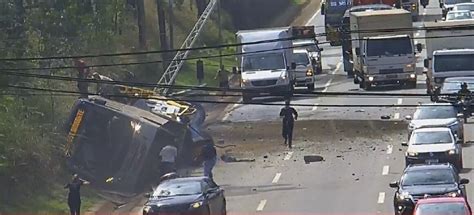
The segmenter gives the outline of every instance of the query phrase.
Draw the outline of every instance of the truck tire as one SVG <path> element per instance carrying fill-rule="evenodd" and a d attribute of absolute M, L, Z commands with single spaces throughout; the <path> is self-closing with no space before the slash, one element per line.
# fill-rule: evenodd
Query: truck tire
<path fill-rule="evenodd" d="M 367 91 L 371 90 L 372 87 L 370 83 L 369 83 L 364 80 L 364 81 L 361 82 L 362 86 L 363 89 Z"/>
<path fill-rule="evenodd" d="M 315 90 L 315 86 L 313 82 L 312 84 L 308 84 L 307 87 L 307 89 L 311 92 L 313 92 Z"/>
<path fill-rule="evenodd" d="M 244 103 L 248 103 L 252 102 L 252 96 L 247 94 L 242 94 L 242 98 Z"/>
<path fill-rule="evenodd" d="M 414 81 L 408 81 L 407 83 L 407 87 L 412 89 L 416 89 L 417 85 L 417 81 L 416 80 Z"/>
<path fill-rule="evenodd" d="M 360 84 L 360 80 L 359 80 L 357 75 L 354 75 L 354 76 L 353 80 L 354 84 Z"/>

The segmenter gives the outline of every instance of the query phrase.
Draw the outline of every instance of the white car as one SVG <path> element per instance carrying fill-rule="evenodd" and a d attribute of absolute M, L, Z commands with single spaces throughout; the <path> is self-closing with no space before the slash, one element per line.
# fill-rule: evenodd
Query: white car
<path fill-rule="evenodd" d="M 407 137 L 410 137 L 412 132 L 416 129 L 422 128 L 433 127 L 446 127 L 450 128 L 455 135 L 460 139 L 463 139 L 464 129 L 463 131 L 464 125 L 463 120 L 459 117 L 456 108 L 448 103 L 426 103 L 417 107 L 417 108 L 413 116 L 405 116 L 406 120 L 410 121 L 408 128 L 409 133 Z"/>
<path fill-rule="evenodd" d="M 315 73 L 313 69 L 314 68 L 311 59 L 309 52 L 305 49 L 294 49 L 292 57 L 292 63 L 294 63 L 295 64 L 294 73 L 296 83 L 294 84 L 297 86 L 305 86 L 307 87 L 309 91 L 314 91 L 315 87 Z"/>
<path fill-rule="evenodd" d="M 454 5 L 452 12 L 453 11 L 468 11 L 472 14 L 474 11 L 474 3 L 469 2 L 467 3 L 461 3 Z"/>
<path fill-rule="evenodd" d="M 406 166 L 411 164 L 436 163 L 450 163 L 460 170 L 463 168 L 462 151 L 461 142 L 457 139 L 449 128 L 440 127 L 438 128 L 423 128 L 414 130 L 408 143 L 401 144 L 408 147 L 405 158 Z"/>
<path fill-rule="evenodd" d="M 471 12 L 472 11 L 464 10 L 455 10 L 457 11 L 452 11 L 448 12 L 447 16 L 446 17 L 445 21 L 451 21 L 464 20 L 471 19 L 473 18 Z"/>

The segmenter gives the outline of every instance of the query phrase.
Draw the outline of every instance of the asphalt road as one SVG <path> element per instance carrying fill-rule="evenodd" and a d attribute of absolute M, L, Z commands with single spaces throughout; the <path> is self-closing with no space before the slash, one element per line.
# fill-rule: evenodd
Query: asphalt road
<path fill-rule="evenodd" d="M 380 119 L 381 116 L 390 116 L 392 120 L 401 120 L 407 113 L 411 112 L 412 108 L 401 108 L 372 107 L 368 108 L 324 107 L 316 107 L 295 107 L 302 117 L 299 118 L 303 120 L 322 119 L 348 119 L 369 120 Z M 340 46 L 332 47 L 327 44 L 321 44 L 324 49 L 322 54 L 323 58 L 323 66 L 324 74 L 317 76 L 316 91 L 329 92 L 365 92 L 353 83 L 352 79 L 348 79 L 343 69 Z M 415 105 L 419 102 L 429 102 L 429 97 L 423 97 L 418 98 L 408 97 L 391 97 L 371 96 L 357 97 L 353 96 L 323 97 L 311 96 L 313 97 L 302 97 L 294 98 L 292 104 L 323 105 L 353 105 L 357 104 L 378 105 Z M 229 122 L 262 121 L 271 121 L 278 120 L 278 114 L 281 106 L 247 105 L 238 104 L 228 107 L 227 113 L 222 120 Z M 417 71 L 419 72 L 417 89 L 402 89 L 398 87 L 384 87 L 368 92 L 401 93 L 426 93 L 425 77 L 422 73 L 423 69 L 423 60 L 427 54 L 424 51 L 418 55 Z M 422 17 L 419 22 L 415 22 L 413 26 L 421 26 L 424 20 L 432 21 L 441 17 L 441 11 L 436 0 L 432 0 L 426 9 L 421 9 Z M 324 17 L 318 12 L 308 21 L 308 25 L 314 25 L 317 33 L 324 33 Z M 283 104 L 282 98 L 274 97 L 255 98 L 253 102 L 264 102 L 274 104 Z M 416 31 L 415 38 L 422 38 L 425 33 Z M 424 39 L 418 39 L 414 42 L 424 44 Z M 324 42 L 326 38 L 322 37 L 319 41 Z"/>

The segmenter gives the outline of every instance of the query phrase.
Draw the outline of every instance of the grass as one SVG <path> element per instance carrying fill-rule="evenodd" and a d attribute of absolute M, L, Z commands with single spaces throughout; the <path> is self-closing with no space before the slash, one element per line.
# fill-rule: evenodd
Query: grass
<path fill-rule="evenodd" d="M 43 213 L 52 214 L 65 214 L 69 213 L 69 209 L 67 203 L 67 197 L 68 193 L 67 189 L 63 189 L 61 185 L 57 184 L 57 185 L 52 186 L 48 192 L 41 194 L 42 193 L 37 193 L 33 196 L 25 201 L 14 205 L 6 205 L 4 206 L 0 205 L 0 211 L 10 213 L 26 213 L 39 214 Z M 84 187 L 81 190 L 81 211 L 86 211 L 95 205 L 99 199 L 99 198 L 90 188 Z"/>

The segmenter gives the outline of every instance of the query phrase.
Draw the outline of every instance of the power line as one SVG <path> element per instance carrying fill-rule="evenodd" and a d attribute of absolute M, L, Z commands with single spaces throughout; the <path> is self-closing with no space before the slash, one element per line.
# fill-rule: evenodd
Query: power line
<path fill-rule="evenodd" d="M 310 46 L 314 44 L 302 44 L 304 45 L 299 45 L 281 48 L 268 49 L 264 50 L 242 53 L 237 53 L 218 55 L 214 55 L 194 57 L 179 59 L 182 60 L 188 61 L 189 60 L 210 59 L 222 57 L 243 56 L 250 54 L 255 54 L 268 52 L 288 49 L 299 48 Z M 128 66 L 149 64 L 158 63 L 177 61 L 178 60 L 160 60 L 156 61 L 149 61 L 137 62 L 123 63 L 101 64 L 89 65 L 85 67 L 91 68 L 106 67 Z M 20 68 L 4 68 L 0 69 L 0 71 L 18 71 L 41 70 L 52 70 L 71 69 L 80 68 L 75 66 L 62 66 L 58 67 L 41 67 L 43 68 L 38 67 Z M 474 34 L 469 34 L 467 35 L 455 35 L 445 36 L 415 37 L 411 38 L 412 40 L 423 39 L 451 38 L 468 37 L 474 37 Z M 364 39 L 340 39 L 343 41 L 353 41 L 362 40 Z M 318 43 L 319 44 L 331 43 L 327 41 Z"/>
<path fill-rule="evenodd" d="M 174 98 L 153 98 L 153 99 L 165 101 L 172 101 L 191 102 L 200 103 L 223 104 L 245 104 L 252 105 L 275 106 L 282 106 L 285 104 L 283 103 L 253 102 L 245 103 L 241 102 L 223 101 L 219 101 L 188 99 L 183 99 L 172 97 Z M 355 107 L 397 107 L 404 108 L 424 106 L 423 104 L 411 105 L 400 105 L 396 104 L 390 105 L 381 105 L 377 104 L 371 105 L 365 105 L 357 104 L 351 105 L 345 104 L 341 105 L 337 104 L 316 104 L 300 103 L 296 103 L 291 106 L 298 107 L 344 107 L 348 108 Z M 28 87 L 13 85 L 7 85 L 6 87 L 10 88 L 27 90 L 47 92 L 53 92 L 65 94 L 71 94 L 71 96 L 76 96 L 81 94 L 80 92 L 74 91 L 61 90 L 42 88 Z M 109 97 L 122 98 L 145 99 L 150 99 L 149 97 L 145 97 L 124 95 L 109 94 L 103 96 Z M 88 95 L 97 96 L 101 96 L 96 93 L 88 93 Z M 453 106 L 449 103 L 446 103 L 446 106 Z M 46 95 L 51 96 L 51 94 L 43 94 Z M 444 106 L 441 103 L 440 106 Z"/>
<path fill-rule="evenodd" d="M 70 56 L 60 56 L 40 57 L 18 58 L 0 58 L 0 61 L 26 61 L 49 60 L 83 58 L 111 57 L 123 56 L 153 54 L 154 54 L 183 51 L 190 51 L 212 49 L 218 49 L 222 48 L 235 47 L 247 45 L 251 45 L 267 43 L 283 41 L 304 39 L 306 38 L 293 37 L 288 38 L 284 38 L 242 43 L 224 44 L 217 45 L 213 46 L 207 46 L 187 48 L 181 49 L 161 50 L 134 52 L 107 53 L 105 54 L 89 54 Z M 453 30 L 472 29 L 474 25 L 452 25 L 454 26 L 438 27 L 423 27 L 401 28 L 391 28 L 370 30 L 352 31 L 347 31 L 341 32 L 339 28 L 337 30 L 338 32 L 345 33 L 364 33 L 387 32 L 408 31 L 431 30 Z M 315 35 L 317 37 L 322 36 L 326 36 L 328 33 L 320 33 Z M 335 25 L 338 27 L 345 26 L 343 25 Z M 321 44 L 328 42 L 318 43 Z M 311 39 L 310 37 L 305 39 Z"/>

